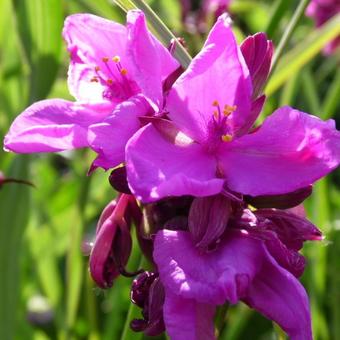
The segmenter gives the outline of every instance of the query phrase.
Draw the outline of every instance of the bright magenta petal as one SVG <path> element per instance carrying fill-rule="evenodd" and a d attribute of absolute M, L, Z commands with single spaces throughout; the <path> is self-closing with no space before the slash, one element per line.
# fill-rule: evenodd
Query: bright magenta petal
<path fill-rule="evenodd" d="M 164 81 L 171 73 L 177 69 L 179 65 L 175 58 L 172 57 L 170 53 L 148 30 L 143 12 L 136 10 L 128 11 L 127 20 L 128 39 L 127 52 L 128 56 L 131 60 L 131 65 L 134 79 L 140 87 L 142 92 L 157 108 L 161 108 L 163 105 L 162 81 Z"/>
<path fill-rule="evenodd" d="M 260 241 L 245 237 L 241 237 L 237 235 L 230 235 L 226 240 L 222 241 L 217 250 L 210 252 L 203 252 L 196 248 L 191 237 L 189 232 L 162 230 L 157 233 L 154 246 L 154 259 L 157 264 L 160 274 L 161 280 L 166 289 L 177 295 L 203 303 L 217 304 L 221 305 L 227 301 L 234 303 L 238 302 L 240 298 L 244 297 L 250 283 L 260 268 L 263 254 L 263 247 Z"/>
<path fill-rule="evenodd" d="M 105 105 L 88 105 L 86 106 L 59 99 L 39 101 L 32 105 L 16 118 L 4 140 L 4 145 L 5 149 L 18 153 L 51 152 L 66 150 L 88 146 L 87 137 L 87 130 L 89 125 L 102 120 L 111 110 Z"/>
<path fill-rule="evenodd" d="M 166 294 L 164 306 L 164 320 L 167 332 L 172 340 L 211 340 L 215 339 L 214 334 L 214 325 L 213 321 L 215 310 L 215 306 L 213 305 L 199 303 L 194 300 L 184 299 L 171 293 L 169 290 Z"/>
<path fill-rule="evenodd" d="M 208 126 L 213 116 L 213 112 L 217 108 L 213 106 L 213 102 L 217 101 L 220 105 L 222 110 L 225 105 L 231 106 L 236 105 L 238 109 L 230 116 L 234 130 L 241 128 L 246 122 L 250 113 L 252 88 L 248 70 L 230 27 L 228 15 L 221 15 L 212 29 L 202 50 L 194 59 L 186 72 L 176 81 L 167 101 L 167 108 L 171 119 L 187 134 L 197 141 L 205 141 L 208 137 Z"/>
<path fill-rule="evenodd" d="M 91 79 L 97 75 L 94 67 L 99 66 L 103 72 L 107 72 L 105 64 L 102 62 L 102 58 L 107 57 L 111 60 L 111 58 L 118 55 L 122 61 L 127 61 L 125 55 L 127 35 L 126 29 L 123 25 L 89 14 L 76 14 L 68 17 L 65 21 L 63 32 L 63 36 L 67 43 L 71 58 L 68 81 L 69 89 L 72 94 L 77 100 L 90 101 L 95 101 L 102 100 L 101 95 L 103 88 L 100 82 L 91 82 Z"/>
<path fill-rule="evenodd" d="M 106 170 L 114 167 L 125 161 L 125 147 L 129 139 L 140 127 L 140 121 L 138 120 L 138 116 L 144 115 L 149 111 L 150 107 L 143 97 L 135 97 L 130 100 L 124 102 L 116 107 L 113 113 L 105 121 L 90 126 L 88 136 L 89 144 L 99 155 L 93 163 L 92 168 L 101 167 Z"/>
<path fill-rule="evenodd" d="M 243 136 L 226 145 L 220 155 L 220 165 L 223 169 L 227 184 L 229 188 L 238 192 L 255 196 L 260 195 L 288 193 L 307 186 L 324 176 L 337 167 L 340 161 L 340 134 L 335 128 L 333 121 L 322 121 L 318 118 L 288 107 L 284 107 L 275 111 L 256 132 Z"/>
<path fill-rule="evenodd" d="M 310 312 L 308 298 L 305 290 L 301 284 L 292 274 L 278 266 L 275 260 L 267 252 L 266 259 L 263 263 L 261 270 L 254 279 L 248 291 L 248 296 L 244 301 L 249 305 L 260 312 L 268 318 L 278 323 L 285 332 L 289 335 L 291 340 L 312 340 Z"/>
<path fill-rule="evenodd" d="M 127 145 L 126 154 L 128 181 L 133 192 L 138 198 L 145 202 L 154 201 L 163 197 L 172 196 L 190 195 L 199 196 L 207 196 L 215 194 L 221 191 L 224 180 L 215 178 L 215 169 L 216 165 L 214 157 L 202 153 L 200 144 L 192 143 L 184 145 L 177 145 L 167 140 L 150 124 L 141 129 L 132 137 Z"/>

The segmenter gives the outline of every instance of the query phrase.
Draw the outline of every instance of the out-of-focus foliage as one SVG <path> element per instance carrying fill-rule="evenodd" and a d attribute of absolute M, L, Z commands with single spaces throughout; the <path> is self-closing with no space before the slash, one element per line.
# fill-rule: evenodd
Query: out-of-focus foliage
<path fill-rule="evenodd" d="M 80 150 L 72 153 L 35 155 L 29 157 L 0 152 L 0 168 L 7 176 L 30 180 L 35 184 L 34 188 L 12 184 L 2 187 L 0 195 L 0 339 L 139 339 L 144 335 L 129 332 L 128 325 L 132 315 L 140 312 L 129 307 L 129 290 L 131 279 L 119 278 L 112 289 L 104 292 L 94 287 L 87 270 L 87 259 L 81 252 L 81 243 L 93 237 L 96 221 L 102 209 L 115 195 L 107 180 L 108 175 L 99 170 L 90 177 L 85 177 L 94 155 L 88 151 Z M 123 11 L 108 0 L 0 0 L 0 136 L 2 140 L 13 118 L 34 101 L 54 97 L 71 99 L 66 85 L 68 58 L 61 36 L 64 17 L 72 13 L 88 12 L 121 22 L 125 21 Z M 319 52 L 326 41 L 340 32 L 339 16 L 319 31 L 315 31 L 312 21 L 304 16 L 296 28 L 267 87 L 268 99 L 264 113 L 268 114 L 280 105 L 290 105 L 322 117 L 339 119 L 340 71 L 337 56 L 325 57 Z M 303 280 L 311 298 L 315 338 L 321 340 L 340 339 L 340 172 L 336 171 L 330 178 L 317 183 L 313 197 L 306 203 L 309 216 L 325 233 L 327 241 L 307 247 L 306 252 L 309 264 Z M 299 1 L 289 0 L 233 0 L 231 14 L 239 40 L 249 34 L 266 30 L 274 43 L 278 43 Z M 270 322 L 244 306 L 238 305 L 230 310 L 221 339 L 273 339 L 275 330 Z M 206 34 L 189 34 L 181 22 L 180 0 L 154 0 L 147 2 L 176 36 L 184 37 L 192 56 L 201 48 Z M 134 269 L 139 266 L 140 254 L 135 246 L 129 268 Z"/>

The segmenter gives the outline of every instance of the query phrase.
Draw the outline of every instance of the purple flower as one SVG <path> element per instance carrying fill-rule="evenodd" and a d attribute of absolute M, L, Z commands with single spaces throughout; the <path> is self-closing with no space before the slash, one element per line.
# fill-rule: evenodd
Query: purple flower
<path fill-rule="evenodd" d="M 70 16 L 66 19 L 63 32 L 71 58 L 68 76 L 68 83 L 71 94 L 76 98 L 76 103 L 60 99 L 43 100 L 32 105 L 19 115 L 12 125 L 4 141 L 5 149 L 20 153 L 59 151 L 89 146 L 89 143 L 99 155 L 93 166 L 101 166 L 107 169 L 107 162 L 112 167 L 124 161 L 124 148 L 127 140 L 140 126 L 137 117 L 156 110 L 163 105 L 163 82 L 179 65 L 164 46 L 147 31 L 144 13 L 136 10 L 128 13 L 126 26 L 89 14 L 78 14 Z M 110 138 L 102 139 L 110 130 Z"/>
<path fill-rule="evenodd" d="M 201 334 L 205 334 L 204 339 L 213 339 L 213 318 L 216 305 L 221 305 L 227 302 L 234 304 L 241 300 L 276 322 L 287 332 L 292 339 L 312 339 L 308 298 L 306 292 L 295 276 L 281 266 L 269 252 L 263 241 L 252 237 L 248 233 L 230 232 L 221 243 L 219 249 L 210 253 L 201 253 L 194 246 L 188 232 L 163 230 L 158 233 L 155 242 L 155 251 L 154 255 L 160 271 L 160 276 L 166 292 L 164 310 L 164 319 L 167 331 L 172 339 L 197 339 Z"/>
<path fill-rule="evenodd" d="M 253 212 L 247 209 L 239 210 L 227 199 L 221 196 L 212 198 L 196 198 L 189 214 L 189 231 L 162 230 L 157 233 L 154 246 L 154 259 L 158 267 L 160 278 L 165 290 L 165 300 L 163 310 L 166 329 L 172 339 L 214 339 L 213 320 L 216 306 L 221 305 L 227 302 L 233 304 L 242 301 L 276 322 L 287 332 L 291 339 L 300 340 L 312 339 L 309 304 L 307 294 L 297 278 L 302 274 L 305 264 L 304 259 L 298 252 L 305 240 L 322 240 L 321 232 L 308 221 L 290 212 L 271 209 L 260 210 Z M 200 222 L 213 214 L 220 215 L 218 212 L 225 214 L 224 210 L 229 211 L 229 222 L 225 217 L 222 234 L 219 220 L 215 219 L 216 229 L 211 222 L 205 231 L 210 237 L 212 247 L 204 249 L 197 241 L 197 233 L 190 224 L 196 225 L 201 231 Z M 209 209 L 201 209 L 205 199 Z M 229 209 L 224 208 L 229 204 Z M 204 240 L 208 239 L 205 235 Z"/>
<path fill-rule="evenodd" d="M 336 130 L 333 120 L 323 122 L 318 118 L 289 107 L 278 108 L 258 129 L 251 129 L 262 106 L 258 99 L 253 101 L 258 96 L 259 80 L 264 78 L 260 66 L 268 63 L 268 58 L 262 56 L 272 49 L 267 47 L 261 53 L 263 64 L 258 63 L 255 59 L 251 65 L 247 53 L 243 56 L 231 30 L 227 16 L 223 15 L 218 20 L 210 33 L 202 50 L 194 59 L 191 65 L 180 77 L 169 92 L 166 108 L 170 121 L 165 124 L 149 124 L 141 129 L 129 140 L 126 152 L 128 180 L 133 193 L 140 199 L 146 202 L 157 200 L 163 197 L 184 195 L 207 196 L 222 192 L 226 187 L 233 191 L 252 196 L 285 194 L 306 187 L 338 166 L 340 159 L 340 133 Z M 263 70 L 268 71 L 268 65 Z"/>
<path fill-rule="evenodd" d="M 314 19 L 316 27 L 320 27 L 331 18 L 340 12 L 340 0 L 312 0 L 308 6 L 306 10 L 306 15 Z M 327 45 L 324 50 L 325 54 L 329 55 L 333 53 L 340 45 L 340 36 L 338 36 Z"/>

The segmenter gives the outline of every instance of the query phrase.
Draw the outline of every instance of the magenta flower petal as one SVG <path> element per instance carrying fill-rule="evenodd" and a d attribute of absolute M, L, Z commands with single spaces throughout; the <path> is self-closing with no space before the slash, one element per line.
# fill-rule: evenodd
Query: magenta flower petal
<path fill-rule="evenodd" d="M 261 32 L 251 36 L 250 36 L 244 40 L 240 47 L 246 63 L 248 67 L 252 81 L 253 87 L 253 99 L 257 98 L 261 93 L 263 87 L 269 73 L 273 51 L 273 45 L 271 41 L 267 40 L 266 33 Z"/>
<path fill-rule="evenodd" d="M 87 130 L 88 126 L 102 120 L 110 111 L 110 107 L 104 104 L 88 105 L 83 105 L 59 99 L 51 99 L 37 102 L 29 107 L 15 119 L 7 135 L 5 136 L 4 145 L 5 150 L 10 150 L 18 153 L 51 152 L 66 150 L 88 146 L 87 137 Z"/>
<path fill-rule="evenodd" d="M 192 138 L 199 142 L 205 141 L 208 137 L 208 126 L 212 119 L 215 108 L 212 103 L 217 102 L 223 107 L 226 105 L 232 106 L 236 105 L 237 107 L 230 117 L 233 122 L 233 127 L 235 131 L 243 126 L 247 120 L 250 112 L 252 88 L 248 70 L 242 55 L 230 27 L 229 18 L 226 14 L 219 17 L 215 25 L 212 29 L 202 50 L 194 59 L 189 67 L 175 83 L 169 94 L 167 101 L 167 108 L 169 112 L 169 116 L 180 129 Z"/>
<path fill-rule="evenodd" d="M 196 248 L 188 232 L 164 230 L 157 232 L 154 247 L 154 258 L 158 266 L 160 277 L 165 288 L 175 294 L 188 299 L 194 299 L 199 302 L 220 305 L 227 301 L 234 303 L 238 302 L 240 298 L 244 297 L 248 286 L 260 268 L 263 251 L 262 245 L 259 241 L 248 238 L 243 238 L 231 235 L 224 242 L 216 251 L 205 253 Z"/>
<path fill-rule="evenodd" d="M 126 29 L 123 25 L 89 14 L 77 14 L 67 17 L 65 22 L 63 32 L 63 37 L 67 43 L 71 58 L 68 82 L 70 92 L 77 100 L 84 101 L 102 101 L 103 83 L 90 80 L 97 76 L 96 67 L 100 68 L 103 73 L 108 71 L 102 59 L 106 57 L 111 58 L 118 55 L 126 64 L 125 50 L 127 35 Z"/>
<path fill-rule="evenodd" d="M 163 106 L 163 99 L 162 82 L 174 71 L 179 67 L 179 64 L 166 48 L 148 31 L 144 14 L 138 10 L 133 10 L 128 12 L 127 19 L 127 29 L 129 38 L 127 44 L 127 54 L 131 61 L 131 66 L 135 81 L 137 82 L 142 92 L 155 106 L 157 110 Z"/>
<path fill-rule="evenodd" d="M 167 140 L 150 124 L 139 130 L 129 141 L 126 149 L 128 181 L 133 192 L 137 198 L 145 202 L 154 201 L 166 196 L 179 196 L 184 195 L 203 196 L 212 195 L 221 191 L 224 181 L 215 177 L 215 161 L 213 157 L 201 153 L 201 148 L 198 144 L 189 142 L 186 140 L 180 141 L 187 144 L 176 145 Z"/>
<path fill-rule="evenodd" d="M 265 121 L 261 127 L 255 132 L 244 136 L 231 142 L 228 148 L 223 149 L 220 160 L 226 179 L 228 187 L 233 190 L 254 196 L 258 195 L 279 194 L 288 193 L 307 186 L 322 177 L 338 166 L 340 159 L 340 133 L 335 129 L 333 120 L 324 122 L 318 118 L 288 107 L 284 107 L 277 110 L 269 117 Z"/>
<path fill-rule="evenodd" d="M 298 280 L 291 274 L 287 271 L 279 267 L 268 251 L 266 256 L 267 260 L 263 262 L 261 270 L 254 279 L 248 290 L 248 296 L 244 301 L 251 307 L 257 310 L 270 319 L 275 321 L 289 335 L 291 340 L 312 340 L 310 312 L 308 298 L 305 290 Z"/>
<path fill-rule="evenodd" d="M 98 156 L 92 164 L 92 168 L 102 167 L 107 170 L 116 166 L 125 161 L 125 147 L 129 139 L 140 127 L 138 116 L 144 115 L 149 111 L 150 107 L 146 101 L 142 96 L 136 96 L 118 105 L 110 116 L 102 122 L 89 126 L 88 139 L 90 147 L 98 153 Z"/>
<path fill-rule="evenodd" d="M 211 340 L 215 339 L 214 334 L 213 319 L 215 311 L 215 307 L 214 305 L 198 303 L 194 300 L 181 298 L 167 290 L 163 309 L 164 311 L 164 320 L 168 334 L 172 340 Z"/>

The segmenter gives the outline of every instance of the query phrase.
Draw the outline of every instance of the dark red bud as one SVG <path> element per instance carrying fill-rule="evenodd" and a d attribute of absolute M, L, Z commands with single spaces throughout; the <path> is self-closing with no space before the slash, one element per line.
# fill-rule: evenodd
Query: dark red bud
<path fill-rule="evenodd" d="M 132 196 L 123 194 L 115 201 L 111 201 L 103 211 L 97 224 L 96 236 L 90 256 L 89 264 L 91 276 L 100 288 L 106 288 L 111 287 L 115 278 L 121 274 L 127 276 L 133 276 L 140 272 L 130 274 L 124 269 L 127 263 L 132 249 L 132 239 L 130 233 L 130 228 L 129 223 L 131 223 L 132 217 L 128 216 L 129 208 L 134 199 Z"/>
<path fill-rule="evenodd" d="M 127 167 L 123 166 L 122 167 L 118 167 L 113 170 L 112 171 L 109 177 L 109 181 L 111 185 L 116 191 L 127 194 L 132 194 L 128 185 L 127 178 L 126 168 Z"/>
<path fill-rule="evenodd" d="M 150 272 L 144 272 L 134 280 L 131 290 L 131 301 L 141 308 L 142 308 L 143 319 L 133 319 L 129 326 L 136 332 L 143 331 L 149 336 L 155 336 L 161 334 L 165 329 L 163 318 L 163 307 L 165 296 L 164 288 L 159 279 L 158 274 Z"/>

